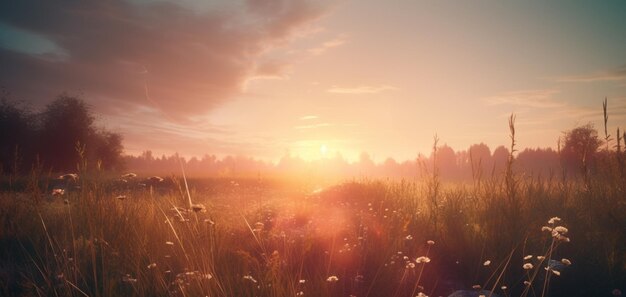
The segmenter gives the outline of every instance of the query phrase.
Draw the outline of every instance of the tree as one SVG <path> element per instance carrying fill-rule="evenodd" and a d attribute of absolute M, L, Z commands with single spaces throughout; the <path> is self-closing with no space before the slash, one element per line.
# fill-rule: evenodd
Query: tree
<path fill-rule="evenodd" d="M 570 172 L 574 172 L 578 171 L 585 175 L 595 166 L 595 161 L 598 150 L 603 143 L 601 139 L 599 139 L 598 132 L 591 123 L 577 127 L 569 131 L 565 132 L 561 155 L 565 169 Z"/>
<path fill-rule="evenodd" d="M 493 164 L 492 159 L 490 148 L 484 143 L 474 144 L 469 147 L 468 151 L 471 157 L 472 167 L 474 174 L 480 173 L 481 176 L 484 176 L 485 174 L 489 174 L 491 169 L 493 168 Z"/>
<path fill-rule="evenodd" d="M 62 95 L 46 106 L 42 112 L 34 113 L 17 103 L 9 102 L 7 93 L 0 93 L 0 158 L 1 164 L 0 171 L 18 173 L 19 170 L 30 170 L 35 162 L 39 162 L 44 168 L 56 171 L 75 171 L 80 158 L 84 158 L 92 168 L 97 164 L 101 164 L 103 169 L 111 169 L 118 168 L 122 163 L 121 155 L 123 150 L 121 135 L 101 129 L 95 128 L 95 118 L 88 106 L 82 99 L 67 95 Z"/>
<path fill-rule="evenodd" d="M 86 150 L 88 145 L 94 145 L 94 141 L 95 131 L 93 127 L 94 118 L 85 102 L 75 97 L 66 95 L 62 95 L 46 106 L 41 115 L 41 123 L 39 153 L 46 164 L 56 170 L 66 171 L 74 169 L 79 161 L 80 157 L 76 150 L 83 146 Z"/>
<path fill-rule="evenodd" d="M 0 140 L 0 171 L 7 172 L 17 173 L 23 163 L 33 161 L 29 158 L 25 159 L 24 158 L 31 155 L 29 150 L 32 146 L 30 142 L 33 138 L 33 128 L 31 124 L 31 116 L 26 108 L 17 104 L 10 102 L 7 98 L 8 94 L 4 93 L 0 101 Z"/>

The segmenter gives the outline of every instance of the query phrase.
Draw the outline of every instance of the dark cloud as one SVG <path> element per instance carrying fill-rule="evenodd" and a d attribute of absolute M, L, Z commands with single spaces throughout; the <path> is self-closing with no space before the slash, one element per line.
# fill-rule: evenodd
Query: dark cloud
<path fill-rule="evenodd" d="M 238 93 L 247 79 L 255 75 L 255 66 L 265 51 L 287 39 L 295 29 L 320 17 L 323 12 L 323 8 L 306 1 L 273 0 L 269 1 L 251 0 L 246 2 L 244 11 L 195 12 L 172 3 L 165 2 L 133 3 L 120 0 L 101 1 L 97 0 L 63 0 L 55 1 L 21 0 L 0 2 L 0 22 L 44 36 L 64 50 L 63 56 L 29 54 L 0 49 L 0 84 L 21 97 L 37 101 L 46 101 L 62 91 L 83 92 L 85 96 L 107 100 L 106 104 L 133 104 L 148 105 L 181 118 L 207 111 Z M 262 72 L 279 71 L 266 65 Z M 149 97 L 145 98 L 147 84 Z"/>

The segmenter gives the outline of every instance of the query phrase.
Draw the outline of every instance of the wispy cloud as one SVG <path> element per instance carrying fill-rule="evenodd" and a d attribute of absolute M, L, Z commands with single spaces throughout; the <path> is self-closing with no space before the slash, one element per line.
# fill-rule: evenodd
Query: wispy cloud
<path fill-rule="evenodd" d="M 304 116 L 299 119 L 301 120 L 311 120 L 318 119 L 318 116 L 314 115 L 307 115 L 309 116 Z"/>
<path fill-rule="evenodd" d="M 295 126 L 294 129 L 299 130 L 308 129 L 312 129 L 316 128 L 332 126 L 331 125 L 330 123 L 318 123 L 320 124 L 305 125 Z"/>
<path fill-rule="evenodd" d="M 333 39 L 325 42 L 323 43 L 319 46 L 309 49 L 308 52 L 314 55 L 319 55 L 323 53 L 332 48 L 334 48 L 342 45 L 346 43 L 347 41 L 344 36 L 340 36 L 338 37 Z"/>
<path fill-rule="evenodd" d="M 510 105 L 526 107 L 541 108 L 556 108 L 565 106 L 565 103 L 555 100 L 553 96 L 559 93 L 559 90 L 549 89 L 544 89 L 540 90 L 525 90 L 508 92 L 498 95 L 484 98 L 483 100 L 490 105 Z"/>
<path fill-rule="evenodd" d="M 333 86 L 326 91 L 330 93 L 345 94 L 373 94 L 380 93 L 386 91 L 393 90 L 397 90 L 397 88 L 393 86 L 388 85 L 372 86 L 364 85 L 352 87 L 347 87 Z"/>
<path fill-rule="evenodd" d="M 611 69 L 583 75 L 565 76 L 556 78 L 556 81 L 563 82 L 585 82 L 608 81 L 617 81 L 626 80 L 626 65 L 623 65 L 616 68 Z"/>

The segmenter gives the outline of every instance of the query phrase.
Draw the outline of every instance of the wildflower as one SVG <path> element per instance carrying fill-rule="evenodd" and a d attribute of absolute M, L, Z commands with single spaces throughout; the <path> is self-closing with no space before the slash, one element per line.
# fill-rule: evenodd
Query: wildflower
<path fill-rule="evenodd" d="M 486 297 L 486 295 L 482 294 L 480 294 L 479 297 Z"/>
<path fill-rule="evenodd" d="M 416 297 L 429 297 L 427 295 L 422 292 L 419 292 L 417 296 L 416 294 Z"/>
<path fill-rule="evenodd" d="M 123 200 L 127 198 L 127 196 L 125 195 L 118 195 L 116 198 L 116 199 L 121 200 Z"/>
<path fill-rule="evenodd" d="M 405 267 L 408 269 L 412 269 L 415 268 L 415 264 L 412 262 L 408 262 Z"/>
<path fill-rule="evenodd" d="M 122 277 L 122 282 L 131 283 L 136 283 L 137 281 L 137 279 L 135 278 L 133 278 L 129 275 L 131 274 L 127 274 Z"/>
<path fill-rule="evenodd" d="M 202 277 L 203 278 L 209 280 L 213 278 L 213 276 L 209 273 L 205 273 L 207 274 L 203 274 Z"/>
<path fill-rule="evenodd" d="M 123 178 L 135 178 L 137 175 L 134 173 L 127 173 L 120 176 Z"/>
<path fill-rule="evenodd" d="M 541 261 L 543 261 L 545 258 L 545 256 L 537 256 L 537 259 Z"/>
<path fill-rule="evenodd" d="M 531 285 L 531 282 L 529 281 L 524 281 L 524 285 L 529 286 Z"/>
<path fill-rule="evenodd" d="M 58 177 L 58 179 L 64 180 L 67 181 L 75 181 L 79 179 L 79 178 L 78 174 L 72 173 L 68 173 L 70 174 L 65 174 Z"/>
<path fill-rule="evenodd" d="M 556 238 L 558 241 L 569 242 L 570 242 L 570 241 L 569 237 L 562 235 L 561 236 L 560 234 L 556 236 Z"/>
<path fill-rule="evenodd" d="M 557 232 L 562 235 L 567 234 L 568 230 L 566 227 L 560 226 L 558 226 L 553 229 L 553 232 Z"/>
<path fill-rule="evenodd" d="M 242 279 L 246 279 L 254 283 L 257 283 L 257 280 L 255 279 L 250 275 L 246 275 L 242 277 L 244 278 Z"/>
<path fill-rule="evenodd" d="M 303 296 L 304 294 L 304 292 L 302 291 L 300 291 L 296 293 L 296 296 Z"/>
<path fill-rule="evenodd" d="M 559 276 L 560 276 L 561 272 L 557 270 L 551 269 L 550 270 L 554 275 Z"/>
<path fill-rule="evenodd" d="M 492 261 L 488 260 L 484 262 L 483 265 L 484 266 L 488 266 L 492 263 L 490 262 Z"/>
<path fill-rule="evenodd" d="M 572 263 L 569 259 L 563 258 L 562 260 L 561 258 L 561 263 L 562 263 L 567 266 L 571 265 Z"/>
<path fill-rule="evenodd" d="M 481 288 L 481 286 L 477 284 L 475 285 L 473 285 L 472 288 L 478 290 L 482 289 Z"/>
<path fill-rule="evenodd" d="M 416 260 L 417 263 L 428 263 L 432 260 L 430 258 L 425 256 L 420 256 L 422 257 L 418 257 Z"/>
<path fill-rule="evenodd" d="M 148 265 L 147 268 L 150 269 L 154 268 L 158 265 L 156 263 L 152 263 Z"/>
<path fill-rule="evenodd" d="M 152 176 L 147 179 L 147 182 L 152 183 L 158 183 L 163 182 L 164 179 L 158 176 Z"/>
<path fill-rule="evenodd" d="M 168 245 L 173 245 L 175 244 L 171 241 L 166 241 L 165 244 Z"/>
<path fill-rule="evenodd" d="M 307 281 L 304 279 L 300 279 L 299 282 L 301 284 L 303 284 Z"/>
<path fill-rule="evenodd" d="M 528 270 L 533 269 L 533 265 L 530 263 L 526 263 L 523 265 L 523 269 Z"/>
<path fill-rule="evenodd" d="M 405 240 L 412 240 L 413 239 L 412 235 L 407 235 L 405 238 Z"/>
<path fill-rule="evenodd" d="M 553 218 L 549 219 L 548 224 L 551 224 L 552 225 L 559 221 L 561 221 L 561 218 L 557 217 L 551 217 Z"/>
<path fill-rule="evenodd" d="M 501 287 L 502 290 L 506 290 L 509 288 L 505 285 L 504 285 L 502 286 Z"/>
<path fill-rule="evenodd" d="M 534 255 L 528 255 L 523 258 L 525 260 L 530 260 L 533 256 Z"/>
<path fill-rule="evenodd" d="M 202 204 L 192 204 L 192 206 L 191 207 L 194 212 L 206 212 L 206 207 Z"/>
<path fill-rule="evenodd" d="M 331 275 L 333 276 L 329 276 L 326 280 L 328 282 L 337 282 L 339 280 L 337 276 Z"/>
<path fill-rule="evenodd" d="M 54 196 L 61 196 L 65 194 L 65 190 L 63 189 L 55 188 L 54 190 L 53 188 L 51 195 Z"/>
<path fill-rule="evenodd" d="M 433 245 L 436 243 L 432 240 L 428 240 L 427 243 L 429 245 Z"/>
<path fill-rule="evenodd" d="M 547 226 L 543 226 L 541 229 L 542 232 L 552 232 L 552 228 Z"/>

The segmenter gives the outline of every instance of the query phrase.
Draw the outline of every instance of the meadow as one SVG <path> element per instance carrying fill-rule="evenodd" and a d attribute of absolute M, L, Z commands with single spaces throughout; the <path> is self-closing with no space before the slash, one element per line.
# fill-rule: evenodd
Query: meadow
<path fill-rule="evenodd" d="M 125 183 L 105 172 L 80 172 L 78 180 L 66 181 L 64 193 L 50 191 L 58 177 L 35 170 L 28 176 L 4 181 L 0 202 L 0 295 L 10 296 L 447 296 L 458 290 L 466 290 L 463 296 L 619 296 L 626 283 L 626 203 L 623 180 L 613 171 L 590 176 L 583 180 L 546 178 L 519 175 L 512 171 L 466 183 L 448 183 L 441 181 L 435 167 L 428 175 L 410 180 L 349 180 L 319 189 L 310 181 L 295 182 L 269 178 L 225 179 L 190 179 L 174 176 L 144 186 L 142 177 L 130 177 Z"/>

